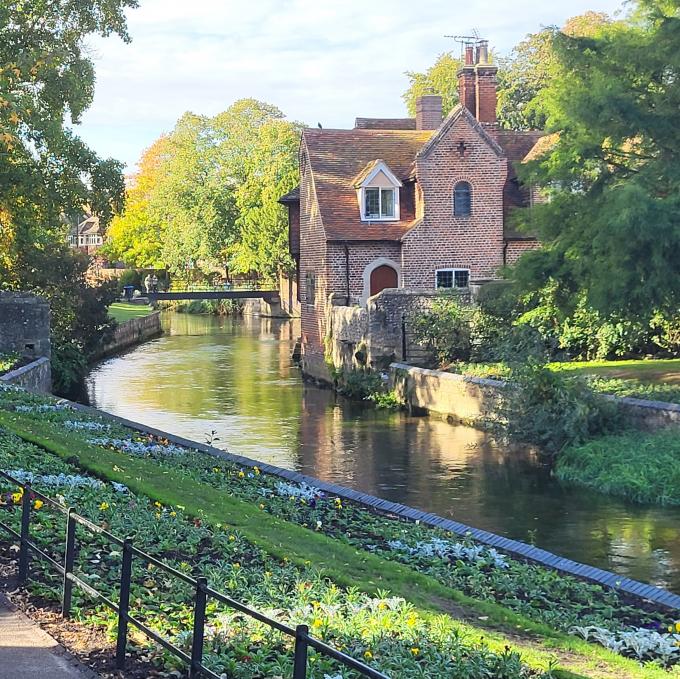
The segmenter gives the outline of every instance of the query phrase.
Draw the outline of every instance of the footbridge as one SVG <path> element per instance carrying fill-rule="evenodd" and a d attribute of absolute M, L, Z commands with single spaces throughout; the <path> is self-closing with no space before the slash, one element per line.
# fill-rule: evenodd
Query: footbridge
<path fill-rule="evenodd" d="M 272 289 L 261 289 L 254 286 L 250 287 L 230 287 L 226 286 L 209 288 L 205 287 L 194 288 L 187 285 L 186 289 L 175 288 L 165 292 L 150 292 L 146 295 L 153 306 L 158 302 L 169 301 L 214 300 L 232 299 L 237 300 L 253 300 L 258 299 L 262 300 L 261 310 L 262 316 L 285 317 L 289 316 L 282 311 L 279 291 Z"/>

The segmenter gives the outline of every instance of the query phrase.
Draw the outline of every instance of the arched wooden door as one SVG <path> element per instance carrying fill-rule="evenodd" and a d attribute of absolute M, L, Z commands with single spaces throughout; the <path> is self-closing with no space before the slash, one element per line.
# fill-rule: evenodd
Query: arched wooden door
<path fill-rule="evenodd" d="M 398 288 L 398 275 L 396 270 L 392 267 L 388 265 L 382 265 L 375 268 L 370 275 L 370 296 L 375 295 L 387 288 Z"/>

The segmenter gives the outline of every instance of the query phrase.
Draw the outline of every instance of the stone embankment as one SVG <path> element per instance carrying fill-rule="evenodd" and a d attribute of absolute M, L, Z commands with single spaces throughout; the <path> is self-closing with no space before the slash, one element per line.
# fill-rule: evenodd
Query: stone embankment
<path fill-rule="evenodd" d="M 42 393 L 51 393 L 52 384 L 51 377 L 51 366 L 49 358 L 42 357 L 21 367 L 8 372 L 0 376 L 0 384 L 6 384 L 21 387 L 31 391 Z"/>
<path fill-rule="evenodd" d="M 395 362 L 390 365 L 390 384 L 410 410 L 417 412 L 440 414 L 456 422 L 472 424 L 493 410 L 507 385 L 502 381 L 450 373 L 438 370 L 430 370 L 403 363 Z M 667 426 L 680 426 L 680 405 L 669 403 L 611 396 L 605 396 L 619 404 L 633 424 L 641 429 L 652 430 Z"/>
<path fill-rule="evenodd" d="M 158 336 L 162 334 L 161 317 L 161 312 L 154 312 L 146 316 L 131 319 L 119 324 L 115 330 L 112 339 L 101 348 L 94 357 L 94 359 L 99 359 Z"/>

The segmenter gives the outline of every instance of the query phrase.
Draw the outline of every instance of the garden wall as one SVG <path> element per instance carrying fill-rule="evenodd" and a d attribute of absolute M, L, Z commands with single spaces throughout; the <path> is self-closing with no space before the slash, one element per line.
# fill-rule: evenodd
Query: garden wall
<path fill-rule="evenodd" d="M 0 292 L 0 352 L 16 353 L 25 358 L 34 359 L 41 357 L 50 357 L 51 350 L 50 343 L 50 309 L 47 301 L 31 293 L 15 292 Z"/>
<path fill-rule="evenodd" d="M 24 388 L 29 391 L 44 393 L 51 393 L 52 384 L 51 379 L 51 368 L 50 359 L 46 357 L 42 357 L 30 363 L 0 376 L 0 384 L 8 384 Z"/>
<path fill-rule="evenodd" d="M 470 423 L 494 409 L 506 382 L 456 374 L 435 370 L 429 370 L 402 363 L 391 363 L 390 368 L 390 383 L 393 388 L 410 409 L 421 412 L 431 412 L 440 414 L 459 422 Z M 652 430 L 668 426 L 680 426 L 680 405 L 639 399 L 605 396 L 619 404 L 631 421 L 633 425 L 641 429 Z"/>
<path fill-rule="evenodd" d="M 130 346 L 136 345 L 162 334 L 161 319 L 161 312 L 154 312 L 147 316 L 134 318 L 119 324 L 115 330 L 112 340 L 103 346 L 101 350 L 97 352 L 94 358 L 98 359 L 117 352 Z"/>
<path fill-rule="evenodd" d="M 335 367 L 346 372 L 366 367 L 376 370 L 387 370 L 394 360 L 408 360 L 410 364 L 420 365 L 429 363 L 432 355 L 417 343 L 413 337 L 412 318 L 432 307 L 432 301 L 441 295 L 433 290 L 386 289 L 367 300 L 366 306 L 345 305 L 346 297 L 331 295 L 327 318 L 328 336 L 326 346 L 326 356 Z"/>

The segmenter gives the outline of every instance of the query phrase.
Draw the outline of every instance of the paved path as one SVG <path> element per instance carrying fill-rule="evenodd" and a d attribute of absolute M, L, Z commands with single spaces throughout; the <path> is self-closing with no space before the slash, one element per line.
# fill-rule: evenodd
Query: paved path
<path fill-rule="evenodd" d="M 63 651 L 56 641 L 26 617 L 23 613 L 10 609 L 5 598 L 0 594 L 0 679 L 36 679 L 44 677 L 51 679 L 86 679 L 89 675 L 80 671 Z"/>

